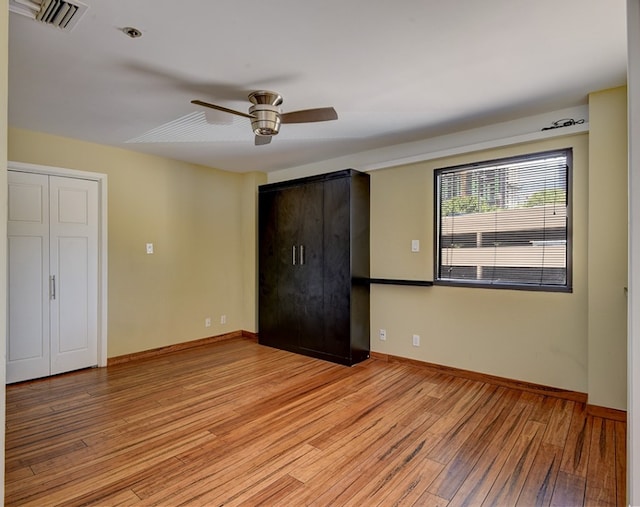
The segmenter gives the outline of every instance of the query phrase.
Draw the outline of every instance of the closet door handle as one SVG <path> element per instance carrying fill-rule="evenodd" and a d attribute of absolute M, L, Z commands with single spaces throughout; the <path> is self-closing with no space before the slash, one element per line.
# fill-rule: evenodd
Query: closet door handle
<path fill-rule="evenodd" d="M 305 250 L 304 249 L 304 245 L 300 245 L 300 265 L 304 265 L 305 263 L 305 259 L 304 254 Z"/>
<path fill-rule="evenodd" d="M 297 260 L 297 256 L 296 245 L 293 245 L 292 250 L 292 265 L 294 265 L 295 267 Z"/>
<path fill-rule="evenodd" d="M 56 284 L 55 275 L 51 275 L 53 276 L 50 276 L 50 299 L 55 301 L 56 297 Z"/>

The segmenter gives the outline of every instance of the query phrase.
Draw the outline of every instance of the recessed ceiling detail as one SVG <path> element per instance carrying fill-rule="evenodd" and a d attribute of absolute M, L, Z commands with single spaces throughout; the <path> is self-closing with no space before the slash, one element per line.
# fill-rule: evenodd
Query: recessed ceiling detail
<path fill-rule="evenodd" d="M 142 37 L 142 32 L 136 28 L 127 26 L 122 29 L 123 33 L 125 33 L 128 37 L 133 38 L 133 39 Z"/>
<path fill-rule="evenodd" d="M 45 24 L 59 28 L 65 31 L 71 31 L 83 15 L 89 6 L 76 2 L 69 2 L 62 0 L 9 0 L 9 10 L 15 13 L 41 22 Z"/>
<path fill-rule="evenodd" d="M 219 139 L 220 125 L 208 122 L 205 112 L 193 112 L 152 129 L 141 135 L 126 141 L 126 143 L 155 143 L 198 142 L 211 142 Z M 244 120 L 234 120 L 234 124 L 242 124 L 242 128 L 233 129 L 233 125 L 226 126 L 227 129 L 224 141 L 247 141 Z"/>

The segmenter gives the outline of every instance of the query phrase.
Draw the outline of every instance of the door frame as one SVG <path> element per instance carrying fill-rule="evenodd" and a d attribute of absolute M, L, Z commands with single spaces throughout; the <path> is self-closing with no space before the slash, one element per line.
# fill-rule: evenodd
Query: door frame
<path fill-rule="evenodd" d="M 8 170 L 52 176 L 56 176 L 96 181 L 98 185 L 98 307 L 97 312 L 98 322 L 97 337 L 98 367 L 107 367 L 107 346 L 108 336 L 107 332 L 108 316 L 107 308 L 108 298 L 107 215 L 107 174 L 86 171 L 18 162 L 8 161 Z"/>

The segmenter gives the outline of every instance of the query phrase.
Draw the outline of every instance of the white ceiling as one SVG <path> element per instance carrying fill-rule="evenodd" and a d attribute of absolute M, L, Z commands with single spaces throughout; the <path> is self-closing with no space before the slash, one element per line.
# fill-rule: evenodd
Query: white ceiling
<path fill-rule="evenodd" d="M 9 125 L 183 160 L 237 172 L 258 170 L 269 172 L 512 119 L 585 104 L 589 92 L 626 84 L 626 39 L 625 0 L 399 0 L 395 1 L 347 0 L 304 1 L 298 0 L 179 0 L 83 0 L 90 8 L 71 32 L 65 32 L 11 12 L 9 22 Z M 338 111 L 338 121 L 310 124 L 285 124 L 270 145 L 255 147 L 248 119 L 195 107 L 189 100 L 199 99 L 247 112 L 247 93 L 257 89 L 275 90 L 284 97 L 283 111 L 332 106 Z M 164 142 L 129 142 L 162 127 Z M 121 31 L 126 25 L 138 28 L 144 36 L 132 40 Z"/>

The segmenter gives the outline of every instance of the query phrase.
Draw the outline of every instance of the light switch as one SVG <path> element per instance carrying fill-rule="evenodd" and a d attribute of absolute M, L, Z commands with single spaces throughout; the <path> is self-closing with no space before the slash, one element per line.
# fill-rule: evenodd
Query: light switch
<path fill-rule="evenodd" d="M 411 247 L 411 251 L 414 252 L 419 252 L 420 249 L 419 240 L 415 239 L 416 240 L 412 240 Z"/>
<path fill-rule="evenodd" d="M 146 253 L 149 254 L 153 254 L 154 252 L 154 247 L 153 243 L 147 243 L 146 246 Z"/>

